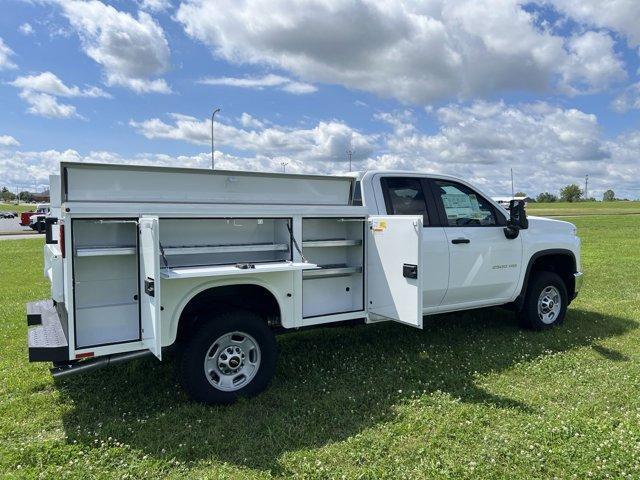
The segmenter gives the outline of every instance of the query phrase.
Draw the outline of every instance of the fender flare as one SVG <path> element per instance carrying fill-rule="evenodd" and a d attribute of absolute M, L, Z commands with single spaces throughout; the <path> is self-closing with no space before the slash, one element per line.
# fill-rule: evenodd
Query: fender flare
<path fill-rule="evenodd" d="M 274 298 L 282 315 L 283 309 L 281 297 L 268 285 L 268 283 L 258 278 L 248 276 L 241 279 L 209 280 L 198 285 L 185 294 L 182 299 L 178 302 L 168 325 L 171 337 L 166 339 L 172 344 L 176 341 L 179 325 L 182 313 L 189 303 L 199 294 L 206 291 L 218 288 L 222 288 L 237 285 L 253 285 L 261 287 L 268 291 Z"/>
<path fill-rule="evenodd" d="M 542 257 L 553 255 L 565 255 L 572 259 L 574 273 L 576 270 L 576 260 L 574 252 L 568 249 L 546 249 L 535 252 L 529 259 L 525 273 L 521 290 L 514 302 L 515 306 L 518 311 L 522 309 L 524 302 L 532 268 L 535 262 Z M 569 302 L 571 302 L 570 298 Z"/>

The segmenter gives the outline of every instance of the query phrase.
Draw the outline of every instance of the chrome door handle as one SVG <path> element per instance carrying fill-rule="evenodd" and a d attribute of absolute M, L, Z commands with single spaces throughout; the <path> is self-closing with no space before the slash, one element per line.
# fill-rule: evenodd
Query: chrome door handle
<path fill-rule="evenodd" d="M 451 243 L 454 244 L 466 244 L 470 243 L 470 239 L 466 238 L 458 238 L 451 240 Z"/>

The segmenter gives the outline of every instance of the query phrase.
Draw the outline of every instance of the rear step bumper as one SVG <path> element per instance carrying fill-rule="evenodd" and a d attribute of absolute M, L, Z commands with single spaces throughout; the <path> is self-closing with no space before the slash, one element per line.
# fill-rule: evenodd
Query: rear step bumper
<path fill-rule="evenodd" d="M 54 362 L 69 361 L 69 356 L 66 309 L 62 303 L 54 304 L 52 300 L 42 300 L 27 303 L 28 344 L 29 362 Z"/>

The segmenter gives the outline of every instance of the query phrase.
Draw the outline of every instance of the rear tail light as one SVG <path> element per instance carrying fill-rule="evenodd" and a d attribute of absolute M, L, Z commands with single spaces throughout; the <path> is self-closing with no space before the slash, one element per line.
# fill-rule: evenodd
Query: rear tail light
<path fill-rule="evenodd" d="M 63 223 L 61 222 L 59 225 L 59 235 L 58 244 L 61 251 L 62 258 L 65 258 L 66 255 L 65 250 L 65 228 Z"/>

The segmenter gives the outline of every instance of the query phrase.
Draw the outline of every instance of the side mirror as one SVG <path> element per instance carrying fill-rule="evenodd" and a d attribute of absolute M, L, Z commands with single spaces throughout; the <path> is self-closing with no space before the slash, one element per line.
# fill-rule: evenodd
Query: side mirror
<path fill-rule="evenodd" d="M 519 234 L 519 230 L 528 228 L 528 221 L 525 209 L 525 202 L 522 200 L 510 200 L 509 207 L 510 217 L 504 230 L 505 236 L 509 239 L 515 239 Z"/>

